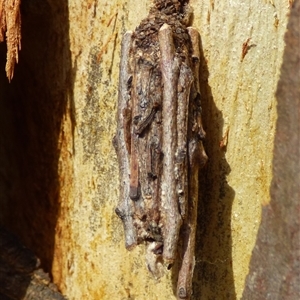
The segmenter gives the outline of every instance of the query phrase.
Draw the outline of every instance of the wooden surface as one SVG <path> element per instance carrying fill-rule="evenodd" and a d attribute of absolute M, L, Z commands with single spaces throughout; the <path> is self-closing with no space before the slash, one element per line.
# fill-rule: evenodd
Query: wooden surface
<path fill-rule="evenodd" d="M 21 237 L 26 245 L 35 250 L 47 270 L 52 270 L 54 281 L 69 299 L 175 299 L 174 295 L 176 279 L 171 271 L 158 282 L 153 279 L 145 266 L 143 246 L 129 252 L 125 249 L 123 227 L 114 210 L 118 200 L 118 168 L 116 155 L 111 141 L 116 130 L 116 112 L 119 58 L 121 37 L 127 30 L 134 29 L 147 14 L 151 1 L 62 1 L 51 0 L 37 8 L 35 2 L 24 3 L 22 21 L 22 50 L 12 83 L 8 85 L 4 72 L 1 76 L 0 103 L 1 138 L 4 145 L 1 149 L 1 189 L 2 193 L 0 221 Z M 289 10 L 289 1 L 234 1 L 190 0 L 195 12 L 193 25 L 200 31 L 202 43 L 201 90 L 203 98 L 204 128 L 207 134 L 205 148 L 209 158 L 207 166 L 201 173 L 201 181 L 194 281 L 194 299 L 240 299 L 261 217 L 261 206 L 269 203 L 275 128 L 277 115 L 275 94 L 280 73 L 284 47 L 284 38 Z M 5 50 L 2 43 L 0 50 L 2 71 L 5 64 Z"/>
<path fill-rule="evenodd" d="M 300 210 L 299 200 L 300 196 L 300 165 L 299 161 L 300 147 L 300 125 L 299 121 L 300 115 L 300 31 L 299 23 L 300 15 L 300 1 L 296 0 L 291 11 L 285 40 L 286 44 L 280 78 L 276 94 L 278 117 L 276 124 L 276 129 L 273 164 L 273 176 L 271 187 L 271 202 L 263 207 L 262 220 L 251 260 L 249 276 L 247 276 L 246 287 L 243 294 L 243 299 L 281 299 L 292 300 L 300 298 L 300 222 L 299 214 Z"/>

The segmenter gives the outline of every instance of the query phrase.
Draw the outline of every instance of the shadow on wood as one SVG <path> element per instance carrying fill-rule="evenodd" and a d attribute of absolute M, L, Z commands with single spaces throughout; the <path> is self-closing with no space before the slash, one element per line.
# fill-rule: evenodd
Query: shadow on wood
<path fill-rule="evenodd" d="M 4 42 L 0 45 L 1 65 L 0 117 L 1 139 L 0 162 L 1 167 L 0 194 L 0 223 L 13 232 L 41 259 L 42 266 L 47 272 L 51 272 L 55 244 L 55 240 L 59 237 L 56 231 L 56 224 L 60 209 L 60 189 L 63 179 L 58 177 L 59 160 L 61 156 L 61 125 L 64 115 L 68 113 L 67 108 L 67 89 L 70 85 L 69 81 L 71 66 L 71 61 L 69 48 L 68 7 L 68 1 L 59 1 L 55 4 L 51 2 L 24 1 L 21 6 L 22 24 L 22 48 L 19 54 L 19 64 L 16 65 L 14 78 L 10 84 L 5 76 L 4 71 L 6 51 Z"/>

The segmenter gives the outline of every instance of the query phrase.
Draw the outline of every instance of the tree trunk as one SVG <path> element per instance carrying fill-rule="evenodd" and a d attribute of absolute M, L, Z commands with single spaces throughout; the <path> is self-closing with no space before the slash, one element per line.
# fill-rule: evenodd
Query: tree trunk
<path fill-rule="evenodd" d="M 1 200 L 0 222 L 20 237 L 27 246 L 33 249 L 64 295 L 71 299 L 175 299 L 176 268 L 172 269 L 159 282 L 152 278 L 145 265 L 143 244 L 130 252 L 125 249 L 122 223 L 114 212 L 118 199 L 118 164 L 112 141 L 116 128 L 116 113 L 121 36 L 128 30 L 133 30 L 147 14 L 151 4 L 150 0 L 106 1 L 80 1 L 50 0 L 40 2 L 31 0 L 21 2 L 22 47 L 11 84 L 5 79 L 5 44 L 0 45 L 1 60 L 0 117 L 1 139 L 0 158 L 1 171 L 0 176 Z M 190 0 L 194 11 L 193 26 L 199 30 L 202 42 L 201 85 L 204 127 L 207 133 L 204 145 L 209 158 L 206 168 L 201 171 L 195 267 L 193 285 L 194 299 L 241 299 L 244 284 L 261 217 L 261 206 L 269 204 L 275 127 L 277 117 L 275 93 L 279 78 L 284 48 L 284 39 L 289 11 L 289 1 L 236 1 Z"/>

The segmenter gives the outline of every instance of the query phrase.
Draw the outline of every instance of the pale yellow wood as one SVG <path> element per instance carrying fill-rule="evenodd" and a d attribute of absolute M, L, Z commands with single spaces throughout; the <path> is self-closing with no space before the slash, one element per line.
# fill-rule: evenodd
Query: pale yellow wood
<path fill-rule="evenodd" d="M 113 210 L 118 200 L 118 169 L 116 156 L 111 142 L 116 129 L 116 108 L 118 81 L 118 70 L 121 36 L 127 30 L 133 30 L 146 15 L 151 1 L 130 0 L 124 1 L 90 1 L 69 1 L 69 38 L 74 80 L 72 89 L 75 111 L 76 125 L 72 139 L 72 125 L 69 115 L 65 116 L 61 134 L 68 137 L 63 142 L 59 171 L 61 178 L 61 209 L 58 221 L 53 269 L 54 279 L 70 300 L 81 299 L 93 300 L 100 299 L 174 299 L 171 272 L 158 282 L 151 277 L 145 265 L 143 245 L 130 253 L 124 248 L 123 227 Z M 269 202 L 269 188 L 272 176 L 271 169 L 276 113 L 275 94 L 284 46 L 283 38 L 288 16 L 288 1 L 237 1 L 192 0 L 191 4 L 194 9 L 194 26 L 200 31 L 208 73 L 208 85 L 203 93 L 207 102 L 203 107 L 209 109 L 205 118 L 205 128 L 207 132 L 207 143 L 218 144 L 228 130 L 227 152 L 214 146 L 208 153 L 213 175 L 209 175 L 212 183 L 214 177 L 221 183 L 211 185 L 212 211 L 217 210 L 221 211 L 221 218 L 212 214 L 210 223 L 206 220 L 208 243 L 201 248 L 203 252 L 197 254 L 197 267 L 203 263 L 219 268 L 232 262 L 232 288 L 228 291 L 228 275 L 222 283 L 218 274 L 218 288 L 212 286 L 213 274 L 202 274 L 198 269 L 195 291 L 202 294 L 203 299 L 237 299 L 241 297 L 250 258 L 260 220 L 261 206 Z M 241 62 L 243 44 L 249 39 L 250 49 Z M 228 211 L 230 217 L 226 220 L 222 219 L 222 207 Z M 220 197 L 222 188 L 226 196 Z M 209 89 L 212 97 L 206 97 Z M 231 243 L 227 238 L 231 233 Z M 199 294 L 194 299 L 201 299 Z M 227 247 L 222 249 L 225 242 Z"/>

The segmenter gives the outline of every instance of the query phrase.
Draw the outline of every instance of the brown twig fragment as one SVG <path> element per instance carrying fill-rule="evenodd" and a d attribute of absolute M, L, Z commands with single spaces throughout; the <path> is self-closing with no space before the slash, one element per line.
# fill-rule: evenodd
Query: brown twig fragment
<path fill-rule="evenodd" d="M 131 126 L 131 146 L 130 169 L 130 198 L 133 200 L 138 200 L 140 195 L 139 190 L 139 169 L 138 154 L 139 142 L 138 135 L 135 131 L 134 126 Z M 131 120 L 135 122 L 139 115 L 139 105 L 138 107 L 139 93 L 134 87 L 131 92 L 131 101 L 133 120 Z M 138 61 L 140 60 L 136 59 L 134 61 L 134 66 L 131 68 L 134 70 L 133 79 L 133 87 L 137 86 L 137 84 L 140 80 L 139 72 L 137 71 L 139 67 Z"/>
<path fill-rule="evenodd" d="M 186 216 L 186 212 L 188 204 L 188 183 L 187 160 L 187 137 L 188 131 L 189 101 L 192 83 L 194 78 L 191 70 L 184 62 L 181 66 L 178 84 L 178 96 L 177 119 L 177 139 L 176 162 L 175 173 L 176 175 L 178 199 L 179 203 L 181 217 L 184 219 Z"/>
<path fill-rule="evenodd" d="M 163 170 L 162 175 L 162 183 L 161 206 L 165 220 L 163 233 L 164 241 L 163 257 L 168 262 L 172 264 L 176 256 L 177 246 L 179 236 L 179 232 L 182 222 L 177 203 L 178 197 L 176 190 L 175 171 L 175 158 L 177 143 L 177 128 L 176 123 L 177 101 L 177 90 L 173 87 L 177 87 L 179 72 L 179 62 L 177 57 L 175 57 L 175 53 L 171 26 L 164 24 L 159 31 L 158 36 L 161 55 L 161 67 L 163 83 L 163 102 L 162 113 L 164 120 L 164 125 L 162 131 L 162 150 L 164 154 Z"/>
<path fill-rule="evenodd" d="M 197 132 L 200 139 L 204 140 L 206 136 L 205 130 L 204 132 L 202 121 L 201 104 L 200 81 L 199 77 L 200 57 L 200 37 L 199 33 L 196 29 L 192 27 L 188 27 L 187 29 L 191 40 L 192 46 L 192 65 L 191 65 L 193 72 L 194 79 L 193 84 L 193 88 L 191 92 L 192 94 L 192 98 L 195 99 L 195 103 L 193 104 L 197 105 L 193 108 L 195 110 L 196 116 L 196 120 L 193 121 L 193 126 L 192 131 L 193 131 Z"/>
<path fill-rule="evenodd" d="M 199 34 L 197 30 L 189 26 L 188 31 L 192 44 L 192 56 L 193 60 L 191 65 L 194 80 L 191 94 L 192 100 L 189 106 L 189 116 L 190 116 L 187 141 L 189 141 L 188 146 L 188 189 L 189 193 L 187 205 L 187 216 L 184 220 L 182 227 L 183 253 L 182 263 L 179 271 L 177 287 L 177 295 L 179 299 L 189 299 L 191 294 L 193 273 L 195 262 L 194 254 L 195 248 L 195 239 L 197 224 L 198 189 L 199 191 L 198 180 L 199 169 L 207 162 L 207 156 L 205 152 L 200 137 L 205 135 L 202 125 L 200 105 L 200 98 L 196 96 L 200 95 L 199 73 L 200 55 L 200 50 L 199 46 L 200 40 Z M 199 128 L 194 132 L 192 128 Z"/>
<path fill-rule="evenodd" d="M 120 196 L 119 203 L 116 209 L 116 212 L 123 222 L 125 237 L 125 244 L 127 249 L 132 249 L 137 243 L 135 230 L 132 217 L 133 213 L 133 206 L 129 196 L 130 188 L 128 184 L 129 176 L 130 172 L 129 167 L 129 154 L 126 143 L 126 137 L 128 128 L 124 127 L 124 123 L 125 123 L 123 111 L 127 108 L 130 97 L 128 89 L 128 81 L 130 77 L 129 60 L 129 55 L 132 39 L 132 32 L 127 32 L 122 39 L 121 58 L 120 66 L 118 106 L 118 130 L 114 140 L 119 163 L 120 177 Z"/>
<path fill-rule="evenodd" d="M 242 62 L 244 58 L 248 52 L 248 51 L 250 48 L 249 43 L 251 39 L 252 38 L 248 38 L 243 44 L 242 47 L 241 62 Z"/>

